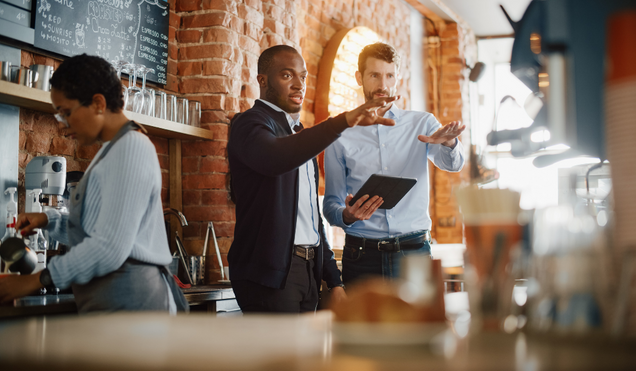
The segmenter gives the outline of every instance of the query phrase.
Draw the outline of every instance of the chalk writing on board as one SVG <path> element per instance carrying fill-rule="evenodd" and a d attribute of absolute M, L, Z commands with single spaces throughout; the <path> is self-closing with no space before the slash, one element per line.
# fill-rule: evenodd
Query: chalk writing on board
<path fill-rule="evenodd" d="M 35 46 L 41 48 L 69 56 L 85 53 L 100 56 L 110 61 L 120 59 L 139 64 L 143 64 L 155 70 L 155 74 L 148 74 L 148 80 L 165 84 L 168 50 L 168 4 L 163 0 L 38 0 L 37 6 L 35 31 L 36 35 Z"/>

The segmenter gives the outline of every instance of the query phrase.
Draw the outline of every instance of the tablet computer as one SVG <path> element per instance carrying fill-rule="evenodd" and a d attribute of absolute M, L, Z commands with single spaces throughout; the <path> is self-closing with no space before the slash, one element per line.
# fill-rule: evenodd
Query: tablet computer
<path fill-rule="evenodd" d="M 380 205 L 379 209 L 392 209 L 409 191 L 416 183 L 417 179 L 413 178 L 395 177 L 376 174 L 372 174 L 368 179 L 354 196 L 349 205 L 353 205 L 361 197 L 368 194 L 371 198 L 377 195 L 384 199 L 383 205 Z"/>

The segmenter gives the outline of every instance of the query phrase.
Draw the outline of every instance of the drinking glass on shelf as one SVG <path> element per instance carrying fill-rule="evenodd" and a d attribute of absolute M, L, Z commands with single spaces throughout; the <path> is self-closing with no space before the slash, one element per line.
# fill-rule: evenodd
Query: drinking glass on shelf
<path fill-rule="evenodd" d="M 127 61 L 122 59 L 116 58 L 110 62 L 113 67 L 116 71 L 118 79 L 121 81 L 121 74 L 124 67 L 124 66 L 129 63 Z M 122 84 L 122 94 L 124 101 L 124 108 L 126 105 L 126 97 L 127 99 L 126 90 L 127 88 Z"/>
<path fill-rule="evenodd" d="M 125 109 L 129 111 L 140 112 L 143 105 L 143 96 L 142 92 L 140 88 L 136 86 L 136 82 L 139 70 L 140 65 L 136 64 L 126 64 L 124 67 L 126 72 L 129 74 L 129 86 L 126 91 L 125 97 Z M 132 74 L 132 79 L 130 78 Z"/>
<path fill-rule="evenodd" d="M 194 127 L 200 127 L 201 113 L 201 103 L 198 101 L 190 101 L 189 104 L 189 125 L 193 126 Z"/>
<path fill-rule="evenodd" d="M 176 96 L 171 94 L 167 94 L 166 118 L 167 119 L 173 121 L 177 121 L 177 98 Z"/>
<path fill-rule="evenodd" d="M 188 99 L 182 97 L 177 99 L 176 120 L 177 122 L 188 125 L 189 121 L 188 116 L 189 116 L 188 101 Z"/>
<path fill-rule="evenodd" d="M 141 65 L 140 64 L 139 71 L 142 75 L 142 87 L 141 92 L 143 96 L 143 102 L 140 108 L 139 113 L 146 115 L 154 115 L 154 105 L 155 101 L 154 97 L 155 93 L 154 89 L 146 88 L 146 79 L 148 73 L 155 73 L 154 69 Z"/>
<path fill-rule="evenodd" d="M 162 119 L 169 119 L 169 116 L 167 114 L 167 94 L 162 91 L 156 91 L 155 94 L 154 113 L 154 117 Z"/>
<path fill-rule="evenodd" d="M 123 70 L 125 65 L 130 64 L 127 61 L 122 59 L 116 58 L 110 62 L 114 69 L 116 70 L 118 79 L 122 80 L 121 79 L 121 75 L 122 71 Z"/>

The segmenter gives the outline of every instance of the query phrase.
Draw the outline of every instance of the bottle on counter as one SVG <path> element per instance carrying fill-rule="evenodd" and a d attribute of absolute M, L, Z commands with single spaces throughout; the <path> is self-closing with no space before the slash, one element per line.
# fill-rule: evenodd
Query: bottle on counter
<path fill-rule="evenodd" d="M 15 200 L 15 195 L 17 191 L 17 187 L 10 187 L 5 190 L 4 195 L 10 195 L 10 200 L 7 204 L 6 223 L 6 229 L 5 234 L 0 241 L 0 244 L 8 238 L 15 237 L 16 235 L 15 225 L 16 225 L 18 209 L 17 207 L 17 203 Z M 8 266 L 2 261 L 2 272 L 8 272 Z"/>
<path fill-rule="evenodd" d="M 37 264 L 33 273 L 36 273 L 46 268 L 46 259 L 48 243 L 43 234 L 42 229 L 35 229 L 33 234 L 29 236 L 27 244 L 37 255 Z M 30 213 L 42 213 L 42 207 L 39 198 L 42 191 L 41 189 L 33 189 L 27 193 L 26 204 L 26 210 Z M 40 294 L 46 294 L 47 292 L 45 288 L 40 288 Z"/>

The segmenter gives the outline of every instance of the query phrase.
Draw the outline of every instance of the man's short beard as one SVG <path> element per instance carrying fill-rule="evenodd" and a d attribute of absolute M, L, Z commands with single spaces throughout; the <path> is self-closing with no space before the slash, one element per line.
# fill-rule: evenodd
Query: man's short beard
<path fill-rule="evenodd" d="M 364 92 L 365 100 L 367 102 L 374 99 L 374 94 L 379 93 L 381 93 L 387 95 L 388 97 L 392 97 L 395 96 L 395 92 L 392 92 L 390 89 L 388 90 L 377 89 L 377 90 L 370 92 Z"/>
<path fill-rule="evenodd" d="M 273 103 L 284 111 L 288 113 L 297 113 L 302 110 L 302 106 L 297 108 L 289 106 L 287 103 L 272 86 L 268 82 L 266 91 L 265 95 L 267 101 Z"/>

